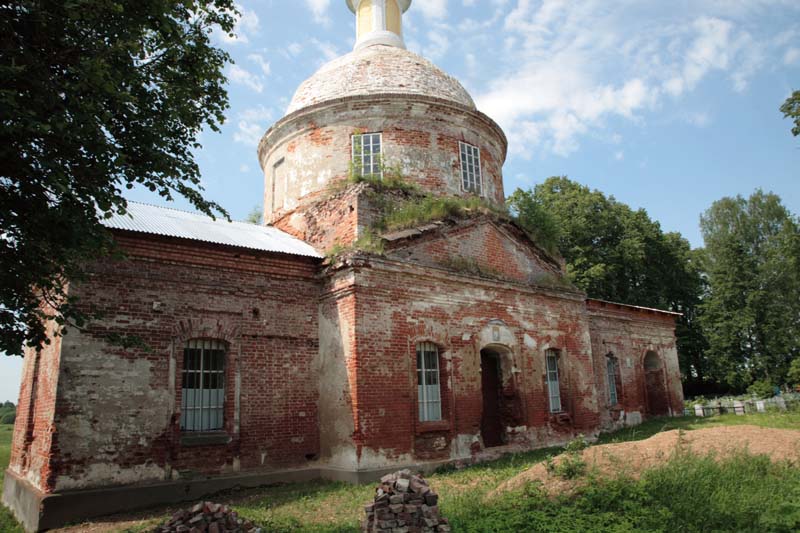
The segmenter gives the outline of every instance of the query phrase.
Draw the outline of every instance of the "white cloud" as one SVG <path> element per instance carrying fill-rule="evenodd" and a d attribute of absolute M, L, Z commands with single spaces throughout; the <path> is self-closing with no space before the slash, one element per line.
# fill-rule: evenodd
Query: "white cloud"
<path fill-rule="evenodd" d="M 339 57 L 340 53 L 335 45 L 329 42 L 325 41 L 321 41 L 313 37 L 310 41 L 317 49 L 321 53 L 323 57 L 325 62 L 330 61 L 338 57 Z"/>
<path fill-rule="evenodd" d="M 616 153 L 615 151 L 614 158 L 615 160 L 620 161 L 624 160 L 624 151 L 617 151 Z"/>
<path fill-rule="evenodd" d="M 788 65 L 792 65 L 800 61 L 800 48 L 790 48 L 784 53 L 783 60 L 784 64 Z"/>
<path fill-rule="evenodd" d="M 254 53 L 247 56 L 249 60 L 257 64 L 261 69 L 264 75 L 265 76 L 269 76 L 271 71 L 271 67 L 269 62 L 261 55 L 256 53 Z"/>
<path fill-rule="evenodd" d="M 258 76 L 234 64 L 230 66 L 228 73 L 228 77 L 231 81 L 245 86 L 256 92 L 260 93 L 263 92 L 264 86 L 262 79 Z"/>
<path fill-rule="evenodd" d="M 237 114 L 238 121 L 237 126 L 237 130 L 234 134 L 234 141 L 253 147 L 257 146 L 262 136 L 268 127 L 274 116 L 274 110 L 260 104 L 257 106 L 245 109 Z"/>
<path fill-rule="evenodd" d="M 427 35 L 429 41 L 427 45 L 422 48 L 421 55 L 435 61 L 444 56 L 447 52 L 450 46 L 450 42 L 447 36 L 441 31 L 431 30 Z"/>
<path fill-rule="evenodd" d="M 414 7 L 418 7 L 424 17 L 428 19 L 443 19 L 447 14 L 447 0 L 425 0 L 414 5 Z"/>
<path fill-rule="evenodd" d="M 296 56 L 300 54 L 302 52 L 303 48 L 301 44 L 296 42 L 294 42 L 289 44 L 286 50 L 292 56 Z"/>
<path fill-rule="evenodd" d="M 272 109 L 260 104 L 258 106 L 246 109 L 238 114 L 239 118 L 248 121 L 267 121 L 272 120 L 274 113 Z"/>
<path fill-rule="evenodd" d="M 234 134 L 234 141 L 237 142 L 254 147 L 257 146 L 262 136 L 265 132 L 265 129 L 261 125 L 244 120 L 240 120 L 237 125 L 238 129 Z"/>
<path fill-rule="evenodd" d="M 260 25 L 258 16 L 255 12 L 247 9 L 240 4 L 236 4 L 236 8 L 239 13 L 234 15 L 235 21 L 235 25 L 233 31 L 233 36 L 220 32 L 216 33 L 223 42 L 231 44 L 242 43 L 249 43 L 249 35 L 258 31 Z"/>
<path fill-rule="evenodd" d="M 326 26 L 330 24 L 330 19 L 328 15 L 328 9 L 330 5 L 330 0 L 305 0 L 307 7 L 312 13 L 315 22 Z"/>
<path fill-rule="evenodd" d="M 606 130 L 611 120 L 643 122 L 646 114 L 667 104 L 679 107 L 681 98 L 712 76 L 724 77 L 733 91 L 746 91 L 750 80 L 761 70 L 770 67 L 769 57 L 776 55 L 786 61 L 800 61 L 800 52 L 785 51 L 793 43 L 789 32 L 779 38 L 769 33 L 757 34 L 751 19 L 761 13 L 768 14 L 778 5 L 800 11 L 800 4 L 779 0 L 677 0 L 668 7 L 660 1 L 622 0 L 610 3 L 606 0 L 518 0 L 510 5 L 502 22 L 503 44 L 494 51 L 501 64 L 492 65 L 491 81 L 475 94 L 479 108 L 499 122 L 509 136 L 510 152 L 529 157 L 536 152 L 554 153 L 565 156 L 578 149 L 582 136 Z M 708 115 L 696 113 L 685 120 L 700 127 L 709 123 Z M 465 19 L 458 25 L 462 29 L 477 26 L 478 22 Z"/>
<path fill-rule="evenodd" d="M 247 173 L 251 170 L 248 164 L 241 164 L 239 168 L 240 172 L 243 173 Z"/>

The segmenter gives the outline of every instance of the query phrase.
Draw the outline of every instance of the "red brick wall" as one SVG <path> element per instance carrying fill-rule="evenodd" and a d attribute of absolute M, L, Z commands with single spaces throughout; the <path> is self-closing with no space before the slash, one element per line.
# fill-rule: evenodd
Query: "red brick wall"
<path fill-rule="evenodd" d="M 26 350 L 12 444 L 9 468 L 38 487 L 45 487 L 52 484 L 52 459 L 59 451 L 53 423 L 56 405 L 56 392 L 58 384 L 61 343 L 61 337 L 54 337 L 55 327 L 54 322 L 48 322 L 47 329 L 51 343 L 38 352 L 32 349 Z"/>
<path fill-rule="evenodd" d="M 562 441 L 574 432 L 587 432 L 598 427 L 594 393 L 594 375 L 584 303 L 579 294 L 560 291 L 534 291 L 521 285 L 498 282 L 483 282 L 464 277 L 432 273 L 421 268 L 388 261 L 370 260 L 371 268 L 361 268 L 355 273 L 357 381 L 361 386 L 357 393 L 358 419 L 356 437 L 361 448 L 361 467 L 370 467 L 382 459 L 401 461 L 413 458 L 448 458 L 469 453 L 470 438 L 479 433 L 482 404 L 480 373 L 480 349 L 494 342 L 487 335 L 494 321 L 501 321 L 498 334 L 511 353 L 504 365 L 504 389 L 512 390 L 519 426 L 509 440 L 541 446 L 553 441 Z M 445 375 L 451 379 L 442 388 L 442 394 L 447 396 L 443 423 L 428 425 L 417 422 L 416 355 L 415 346 L 417 341 L 429 341 L 441 346 Z M 544 385 L 544 350 L 549 347 L 560 348 L 563 354 L 562 386 L 565 390 L 565 408 L 572 423 L 560 424 L 550 416 Z"/>
<path fill-rule="evenodd" d="M 544 283 L 562 276 L 559 265 L 538 255 L 535 248 L 519 231 L 504 223 L 497 223 L 486 217 L 474 217 L 469 219 L 443 225 L 431 230 L 426 230 L 424 234 L 395 242 L 389 245 L 388 256 L 428 265 L 456 269 L 468 269 L 474 265 L 487 274 L 524 283 Z"/>
<path fill-rule="evenodd" d="M 597 377 L 598 404 L 604 427 L 635 423 L 650 416 L 643 364 L 645 354 L 649 351 L 655 352 L 662 362 L 664 382 L 667 396 L 666 400 L 673 413 L 680 414 L 683 408 L 683 396 L 674 335 L 675 324 L 673 315 L 593 300 L 587 302 L 593 350 L 595 354 L 595 373 Z M 606 356 L 612 352 L 619 364 L 618 406 L 610 406 L 607 379 Z"/>
<path fill-rule="evenodd" d="M 167 479 L 193 471 L 209 473 L 303 464 L 319 455 L 317 381 L 314 364 L 318 349 L 316 260 L 215 246 L 172 239 L 120 233 L 118 240 L 130 258 L 124 261 L 105 261 L 93 266 L 90 278 L 73 292 L 86 303 L 96 306 L 105 317 L 84 333 L 70 333 L 62 344 L 60 376 L 69 386 L 59 387 L 54 427 L 59 447 L 54 451 L 53 474 L 44 491 Z M 225 429 L 231 440 L 226 444 L 192 447 L 182 444 L 179 423 L 183 342 L 191 338 L 218 338 L 230 343 L 226 358 Z M 104 340 L 108 333 L 137 334 L 152 350 L 111 347 Z"/>

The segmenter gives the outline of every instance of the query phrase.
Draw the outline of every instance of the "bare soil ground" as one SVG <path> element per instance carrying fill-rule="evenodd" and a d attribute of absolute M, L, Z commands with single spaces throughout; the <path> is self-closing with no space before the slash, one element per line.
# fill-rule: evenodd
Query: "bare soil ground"
<path fill-rule="evenodd" d="M 764 428 L 750 425 L 705 428 L 692 431 L 673 430 L 659 433 L 645 440 L 593 446 L 583 450 L 582 455 L 589 472 L 596 476 L 610 477 L 623 475 L 636 478 L 645 470 L 659 465 L 674 454 L 688 452 L 722 458 L 742 451 L 755 455 L 767 455 L 774 461 L 787 460 L 800 465 L 800 431 L 796 430 Z M 586 482 L 586 478 L 567 480 L 549 473 L 544 463 L 539 463 L 503 483 L 487 495 L 487 500 L 508 491 L 518 489 L 530 482 L 539 482 L 546 493 L 552 495 L 571 492 L 579 485 Z M 563 454 L 555 458 L 556 465 L 562 459 Z"/>

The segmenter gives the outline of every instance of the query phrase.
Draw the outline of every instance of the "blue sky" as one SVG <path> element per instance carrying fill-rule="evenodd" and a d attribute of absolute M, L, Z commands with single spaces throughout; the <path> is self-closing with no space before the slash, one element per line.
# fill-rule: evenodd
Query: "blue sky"
<path fill-rule="evenodd" d="M 777 110 L 793 89 L 800 89 L 800 3 L 795 0 L 537 0 L 415 0 L 404 18 L 405 44 L 462 81 L 482 110 L 501 124 L 510 139 L 509 156 L 504 168 L 506 193 L 532 186 L 553 175 L 563 175 L 611 195 L 636 208 L 643 208 L 668 231 L 679 231 L 695 246 L 702 246 L 698 217 L 715 199 L 736 194 L 748 195 L 758 187 L 777 193 L 792 212 L 800 214 L 800 139 L 790 136 L 790 122 Z M 203 132 L 198 157 L 207 197 L 220 202 L 238 220 L 261 203 L 263 182 L 255 151 L 259 137 L 283 114 L 296 87 L 324 63 L 351 50 L 355 40 L 354 17 L 341 0 L 240 0 L 241 15 L 234 38 L 215 34 L 215 40 L 232 54 L 235 64 L 227 68 L 231 106 L 221 133 Z M 0 401 L 16 399 L 21 361 L 9 359 L 0 362 Z M 160 198 L 136 189 L 128 198 L 162 205 Z"/>

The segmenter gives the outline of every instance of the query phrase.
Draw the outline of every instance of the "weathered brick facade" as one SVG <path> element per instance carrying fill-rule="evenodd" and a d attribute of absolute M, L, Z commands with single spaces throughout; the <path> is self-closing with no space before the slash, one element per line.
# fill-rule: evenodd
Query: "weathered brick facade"
<path fill-rule="evenodd" d="M 346 63 L 328 72 L 352 75 L 360 81 L 338 97 L 327 88 L 319 98 L 307 93 L 324 79 L 305 84 L 291 113 L 267 132 L 258 150 L 265 177 L 265 217 L 275 227 L 204 226 L 215 238 L 189 231 L 162 230 L 201 222 L 162 213 L 149 230 L 125 220 L 113 232 L 127 258 L 93 263 L 88 279 L 69 288 L 84 306 L 102 313 L 86 330 L 74 331 L 26 357 L 11 459 L 2 498 L 31 529 L 54 526 L 67 520 L 153 502 L 193 497 L 220 488 L 318 476 L 369 482 L 384 470 L 404 465 L 432 466 L 446 461 L 479 459 L 490 448 L 507 451 L 545 446 L 681 410 L 682 397 L 674 333 L 674 314 L 591 300 L 566 281 L 563 260 L 541 249 L 518 225 L 491 210 L 383 234 L 383 255 L 352 251 L 326 260 L 316 253 L 351 244 L 381 216 L 370 184 L 347 185 L 353 132 L 381 131 L 385 159 L 427 194 L 465 197 L 458 142 L 467 142 L 480 150 L 483 199 L 494 207 L 504 204 L 502 172 L 507 140 L 497 125 L 478 110 L 457 82 L 426 62 L 410 62 L 409 72 L 391 71 L 392 80 L 358 77 L 358 69 L 407 64 L 410 53 L 376 48 L 349 61 L 370 60 L 369 67 Z M 181 426 L 190 341 L 208 341 L 224 348 L 221 367 L 212 367 L 222 381 L 208 387 L 221 393 L 221 425 L 205 432 Z M 421 422 L 418 346 L 435 346 L 440 416 Z M 254 232 L 260 249 L 217 238 L 236 229 Z M 108 341 L 113 336 L 136 336 L 145 346 L 126 348 Z M 312 255 L 297 255 L 297 241 L 286 233 L 304 241 Z M 403 191 L 381 191 L 402 200 Z M 613 382 L 617 402 L 609 400 Z"/>

